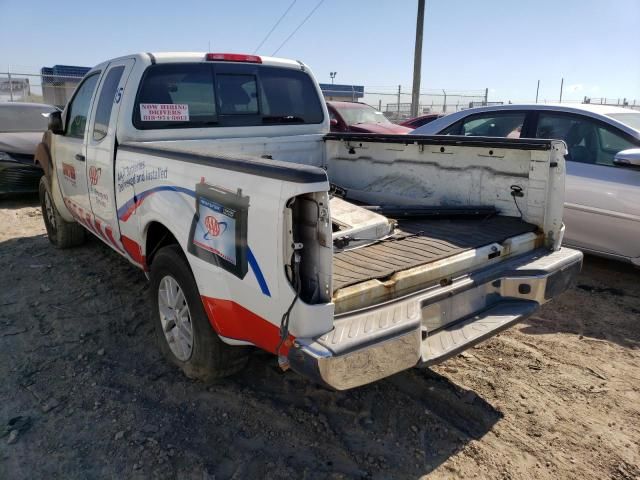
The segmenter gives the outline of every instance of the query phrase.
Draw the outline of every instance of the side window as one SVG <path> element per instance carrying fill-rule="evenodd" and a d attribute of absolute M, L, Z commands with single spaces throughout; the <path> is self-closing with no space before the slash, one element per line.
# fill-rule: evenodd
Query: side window
<path fill-rule="evenodd" d="M 622 150 L 637 147 L 633 143 L 611 129 L 593 120 L 575 115 L 569 115 L 553 113 L 540 113 L 536 133 L 537 138 L 559 139 L 566 142 L 568 150 L 568 160 L 578 162 L 609 166 L 614 166 L 613 159 L 616 153 Z"/>
<path fill-rule="evenodd" d="M 568 133 L 579 124 L 578 118 L 569 116 L 555 114 L 539 113 L 538 122 L 536 130 L 536 138 L 547 139 L 559 139 L 567 142 Z"/>
<path fill-rule="evenodd" d="M 106 137 L 109 123 L 117 89 L 124 70 L 124 66 L 118 66 L 111 69 L 108 73 L 104 81 L 100 94 L 96 109 L 93 133 L 93 140 L 99 141 Z"/>
<path fill-rule="evenodd" d="M 600 142 L 600 149 L 604 152 L 614 155 L 617 153 L 630 148 L 638 148 L 638 146 L 630 142 L 630 141 L 611 130 L 602 127 L 598 127 L 598 134 Z"/>
<path fill-rule="evenodd" d="M 216 74 L 217 91 L 220 107 L 220 112 L 222 115 L 245 114 L 255 115 L 259 113 L 258 107 L 257 88 L 256 78 L 254 75 L 242 74 Z"/>
<path fill-rule="evenodd" d="M 68 121 L 65 136 L 83 139 L 89 112 L 91 99 L 96 88 L 99 75 L 96 73 L 85 79 L 78 89 L 69 107 Z"/>
<path fill-rule="evenodd" d="M 490 113 L 474 115 L 466 119 L 461 122 L 460 129 L 458 134 L 468 136 L 506 137 L 507 138 L 520 138 L 521 133 L 525 118 L 525 112 L 492 112 Z"/>
<path fill-rule="evenodd" d="M 441 135 L 460 135 L 460 131 L 463 121 L 459 121 L 455 123 L 446 128 L 439 133 Z"/>
<path fill-rule="evenodd" d="M 634 148 L 638 148 L 638 146 L 612 130 L 598 125 L 597 130 L 599 148 L 598 155 L 596 163 L 606 165 L 614 165 L 613 159 L 617 153 L 623 150 Z"/>

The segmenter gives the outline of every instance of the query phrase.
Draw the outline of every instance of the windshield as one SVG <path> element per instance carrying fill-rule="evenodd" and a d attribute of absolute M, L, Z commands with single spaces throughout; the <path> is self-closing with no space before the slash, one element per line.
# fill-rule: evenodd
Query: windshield
<path fill-rule="evenodd" d="M 334 106 L 348 125 L 354 125 L 362 123 L 390 124 L 391 122 L 380 112 L 366 105 L 359 105 L 356 107 L 336 107 Z"/>
<path fill-rule="evenodd" d="M 630 127 L 640 131 L 640 112 L 631 112 L 627 113 L 622 113 L 606 114 L 610 117 L 629 126 Z"/>

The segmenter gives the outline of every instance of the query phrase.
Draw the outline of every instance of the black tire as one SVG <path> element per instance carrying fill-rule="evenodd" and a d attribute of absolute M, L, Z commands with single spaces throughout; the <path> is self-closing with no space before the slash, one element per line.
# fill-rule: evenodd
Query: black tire
<path fill-rule="evenodd" d="M 44 175 L 40 180 L 39 187 L 39 194 L 43 217 L 49 240 L 56 248 L 64 249 L 78 246 L 84 243 L 86 238 L 85 230 L 78 222 L 68 222 L 61 217 L 57 209 L 53 200 L 47 179 Z"/>
<path fill-rule="evenodd" d="M 162 352 L 169 361 L 181 368 L 187 377 L 207 382 L 236 373 L 246 365 L 248 358 L 247 347 L 230 346 L 222 342 L 212 327 L 206 314 L 195 280 L 181 249 L 178 245 L 170 245 L 160 249 L 153 258 L 150 270 L 150 292 L 154 327 L 157 341 Z M 185 300 L 182 305 L 187 304 L 193 338 L 190 355 L 186 358 L 179 358 L 173 351 L 165 334 L 161 318 L 159 301 L 160 291 L 167 284 L 160 285 L 165 277 L 171 277 L 182 291 Z M 174 327 L 169 326 L 166 328 L 178 330 L 175 320 Z"/>

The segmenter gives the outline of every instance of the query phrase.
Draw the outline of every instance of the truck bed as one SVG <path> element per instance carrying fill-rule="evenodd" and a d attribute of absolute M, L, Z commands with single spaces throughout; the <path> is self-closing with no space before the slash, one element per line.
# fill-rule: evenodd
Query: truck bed
<path fill-rule="evenodd" d="M 451 219 L 399 220 L 398 225 L 401 233 L 392 240 L 382 241 L 355 249 L 334 254 L 333 267 L 333 292 L 345 287 L 374 279 L 384 279 L 400 271 L 427 264 L 456 255 L 462 252 L 493 243 L 499 243 L 518 235 L 537 231 L 537 227 L 516 217 L 502 216 L 496 216 L 486 219 Z"/>

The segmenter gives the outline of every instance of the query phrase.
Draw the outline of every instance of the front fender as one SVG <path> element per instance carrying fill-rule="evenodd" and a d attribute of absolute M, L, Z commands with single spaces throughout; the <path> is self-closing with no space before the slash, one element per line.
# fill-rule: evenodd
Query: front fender
<path fill-rule="evenodd" d="M 58 184 L 57 177 L 52 151 L 53 135 L 51 131 L 47 131 L 43 134 L 42 141 L 38 144 L 34 158 L 34 163 L 40 166 L 43 170 L 44 176 L 49 185 L 53 201 L 56 208 L 65 221 L 70 222 L 75 222 L 75 219 L 65 204 L 62 192 Z"/>
<path fill-rule="evenodd" d="M 52 162 L 50 149 L 51 139 L 51 133 L 52 132 L 48 131 L 43 134 L 42 141 L 38 144 L 34 158 L 35 163 L 43 169 L 44 175 L 49 183 L 50 188 L 51 186 L 51 178 Z"/>

